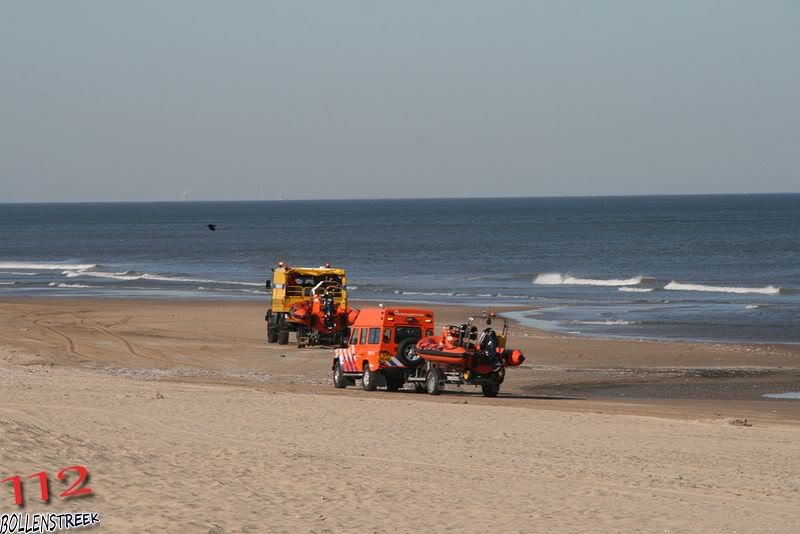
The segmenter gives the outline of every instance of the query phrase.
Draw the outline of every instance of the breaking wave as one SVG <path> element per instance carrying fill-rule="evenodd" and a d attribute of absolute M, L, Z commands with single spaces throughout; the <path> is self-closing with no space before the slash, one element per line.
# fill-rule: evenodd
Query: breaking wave
<path fill-rule="evenodd" d="M 580 278 L 558 273 L 541 273 L 534 279 L 533 283 L 539 285 L 574 285 L 597 286 L 633 286 L 641 284 L 645 278 L 640 276 L 624 279 L 602 279 Z"/>
<path fill-rule="evenodd" d="M 97 264 L 78 264 L 56 263 L 43 263 L 21 262 L 0 262 L 0 269 L 42 270 L 63 270 L 72 271 L 92 269 L 97 267 Z"/>
<path fill-rule="evenodd" d="M 407 295 L 428 296 L 454 296 L 457 294 L 453 292 L 430 292 L 408 291 L 396 290 L 392 292 L 395 294 Z"/>
<path fill-rule="evenodd" d="M 697 284 L 679 283 L 681 282 L 672 281 L 664 286 L 664 290 L 683 291 L 708 292 L 723 293 L 779 295 L 782 288 L 773 286 L 769 286 L 757 288 L 753 287 L 738 287 L 716 286 Z"/>
<path fill-rule="evenodd" d="M 138 273 L 133 271 L 117 272 L 109 272 L 85 270 L 67 270 L 62 273 L 68 277 L 91 277 L 111 279 L 125 281 L 139 281 L 143 280 L 173 282 L 222 284 L 261 287 L 263 283 L 202 279 L 152 274 L 150 273 Z"/>
<path fill-rule="evenodd" d="M 577 320 L 575 321 L 569 321 L 569 324 L 586 325 L 624 325 L 641 324 L 637 321 L 615 320 L 595 321 L 583 321 Z"/>
<path fill-rule="evenodd" d="M 213 288 L 209 288 L 202 286 L 198 286 L 197 290 L 201 291 L 216 292 L 224 293 L 237 292 L 249 293 L 260 294 L 264 293 L 264 291 L 256 289 L 253 290 L 249 289 L 235 289 Z"/>
<path fill-rule="evenodd" d="M 619 286 L 618 291 L 627 292 L 651 292 L 655 289 L 653 288 L 648 288 L 626 287 L 620 287 Z"/>

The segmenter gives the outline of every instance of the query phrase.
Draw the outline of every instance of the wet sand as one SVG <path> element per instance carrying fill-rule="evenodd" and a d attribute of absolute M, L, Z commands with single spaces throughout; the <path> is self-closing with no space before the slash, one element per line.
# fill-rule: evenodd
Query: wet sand
<path fill-rule="evenodd" d="M 7 299 L 0 301 L 0 475 L 25 474 L 83 463 L 90 468 L 95 497 L 42 504 L 29 497 L 25 511 L 91 510 L 101 512 L 101 531 L 132 532 L 155 527 L 192 532 L 464 530 L 687 531 L 793 532 L 800 519 L 800 401 L 763 399 L 762 393 L 800 390 L 800 348 L 795 346 L 739 345 L 585 339 L 562 336 L 512 324 L 510 344 L 523 350 L 528 358 L 521 368 L 509 370 L 499 398 L 485 399 L 473 388 L 452 388 L 439 398 L 410 392 L 365 392 L 356 387 L 336 391 L 330 383 L 331 349 L 268 345 L 264 340 L 264 304 L 214 301 L 55 299 Z M 434 306 L 438 322 L 460 322 L 476 309 Z M 11 509 L 11 489 L 0 489 L 0 511 Z"/>

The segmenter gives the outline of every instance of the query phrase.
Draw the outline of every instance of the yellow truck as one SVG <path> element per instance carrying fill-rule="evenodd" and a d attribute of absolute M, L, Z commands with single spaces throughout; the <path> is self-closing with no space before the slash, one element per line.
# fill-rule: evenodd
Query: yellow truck
<path fill-rule="evenodd" d="M 267 311 L 265 318 L 267 325 L 267 343 L 288 344 L 290 332 L 295 332 L 298 347 L 325 344 L 345 345 L 348 338 L 350 320 L 357 311 L 348 308 L 346 270 L 325 265 L 317 268 L 291 267 L 280 261 L 273 270 L 272 280 L 267 280 L 266 287 L 271 290 L 271 306 Z"/>

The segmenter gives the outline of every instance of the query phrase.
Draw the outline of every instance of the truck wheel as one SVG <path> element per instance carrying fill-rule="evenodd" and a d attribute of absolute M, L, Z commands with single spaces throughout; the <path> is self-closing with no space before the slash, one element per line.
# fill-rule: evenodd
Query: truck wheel
<path fill-rule="evenodd" d="M 500 385 L 496 383 L 491 383 L 487 384 L 482 384 L 482 392 L 485 397 L 496 397 L 500 389 Z"/>
<path fill-rule="evenodd" d="M 376 373 L 371 370 L 368 364 L 365 367 L 362 378 L 362 386 L 365 391 L 372 391 L 376 390 L 377 386 L 376 377 Z"/>
<path fill-rule="evenodd" d="M 307 344 L 302 340 L 308 336 L 308 332 L 305 327 L 299 326 L 296 332 L 297 344 L 298 348 L 304 348 Z"/>
<path fill-rule="evenodd" d="M 283 318 L 279 324 L 278 330 L 277 341 L 278 345 L 284 345 L 288 344 L 289 336 L 289 330 L 285 320 Z"/>
<path fill-rule="evenodd" d="M 419 382 L 415 382 L 414 385 L 414 391 L 417 393 L 425 393 L 426 391 L 426 387 L 425 383 Z"/>
<path fill-rule="evenodd" d="M 394 376 L 390 375 L 386 377 L 387 391 L 397 391 L 402 387 L 404 383 L 404 379 L 402 376 L 394 375 Z"/>
<path fill-rule="evenodd" d="M 267 343 L 276 343 L 278 338 L 277 325 L 272 319 L 272 316 L 270 312 L 268 312 L 267 317 Z"/>
<path fill-rule="evenodd" d="M 439 385 L 439 377 L 438 373 L 434 367 L 427 372 L 426 378 L 425 385 L 427 393 L 431 395 L 439 395 L 441 391 Z"/>
<path fill-rule="evenodd" d="M 333 381 L 334 387 L 340 389 L 345 388 L 348 384 L 349 380 L 345 376 L 340 362 L 337 360 L 333 375 Z"/>
<path fill-rule="evenodd" d="M 423 361 L 416 351 L 416 340 L 412 339 L 407 339 L 400 344 L 398 348 L 397 358 L 402 364 L 409 368 L 415 368 Z"/>

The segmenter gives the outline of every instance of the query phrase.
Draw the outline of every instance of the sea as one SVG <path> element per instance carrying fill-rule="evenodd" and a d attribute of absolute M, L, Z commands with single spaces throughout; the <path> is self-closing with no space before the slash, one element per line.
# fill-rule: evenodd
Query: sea
<path fill-rule="evenodd" d="M 293 201 L 0 204 L 0 297 L 74 297 L 218 299 L 270 300 L 264 286 L 278 260 L 297 266 L 318 266 L 327 263 L 347 269 L 351 298 L 367 301 L 468 304 L 490 310 L 510 305 L 518 307 L 508 315 L 536 327 L 583 336 L 648 339 L 675 339 L 717 342 L 800 343 L 800 194 L 750 195 Z"/>

